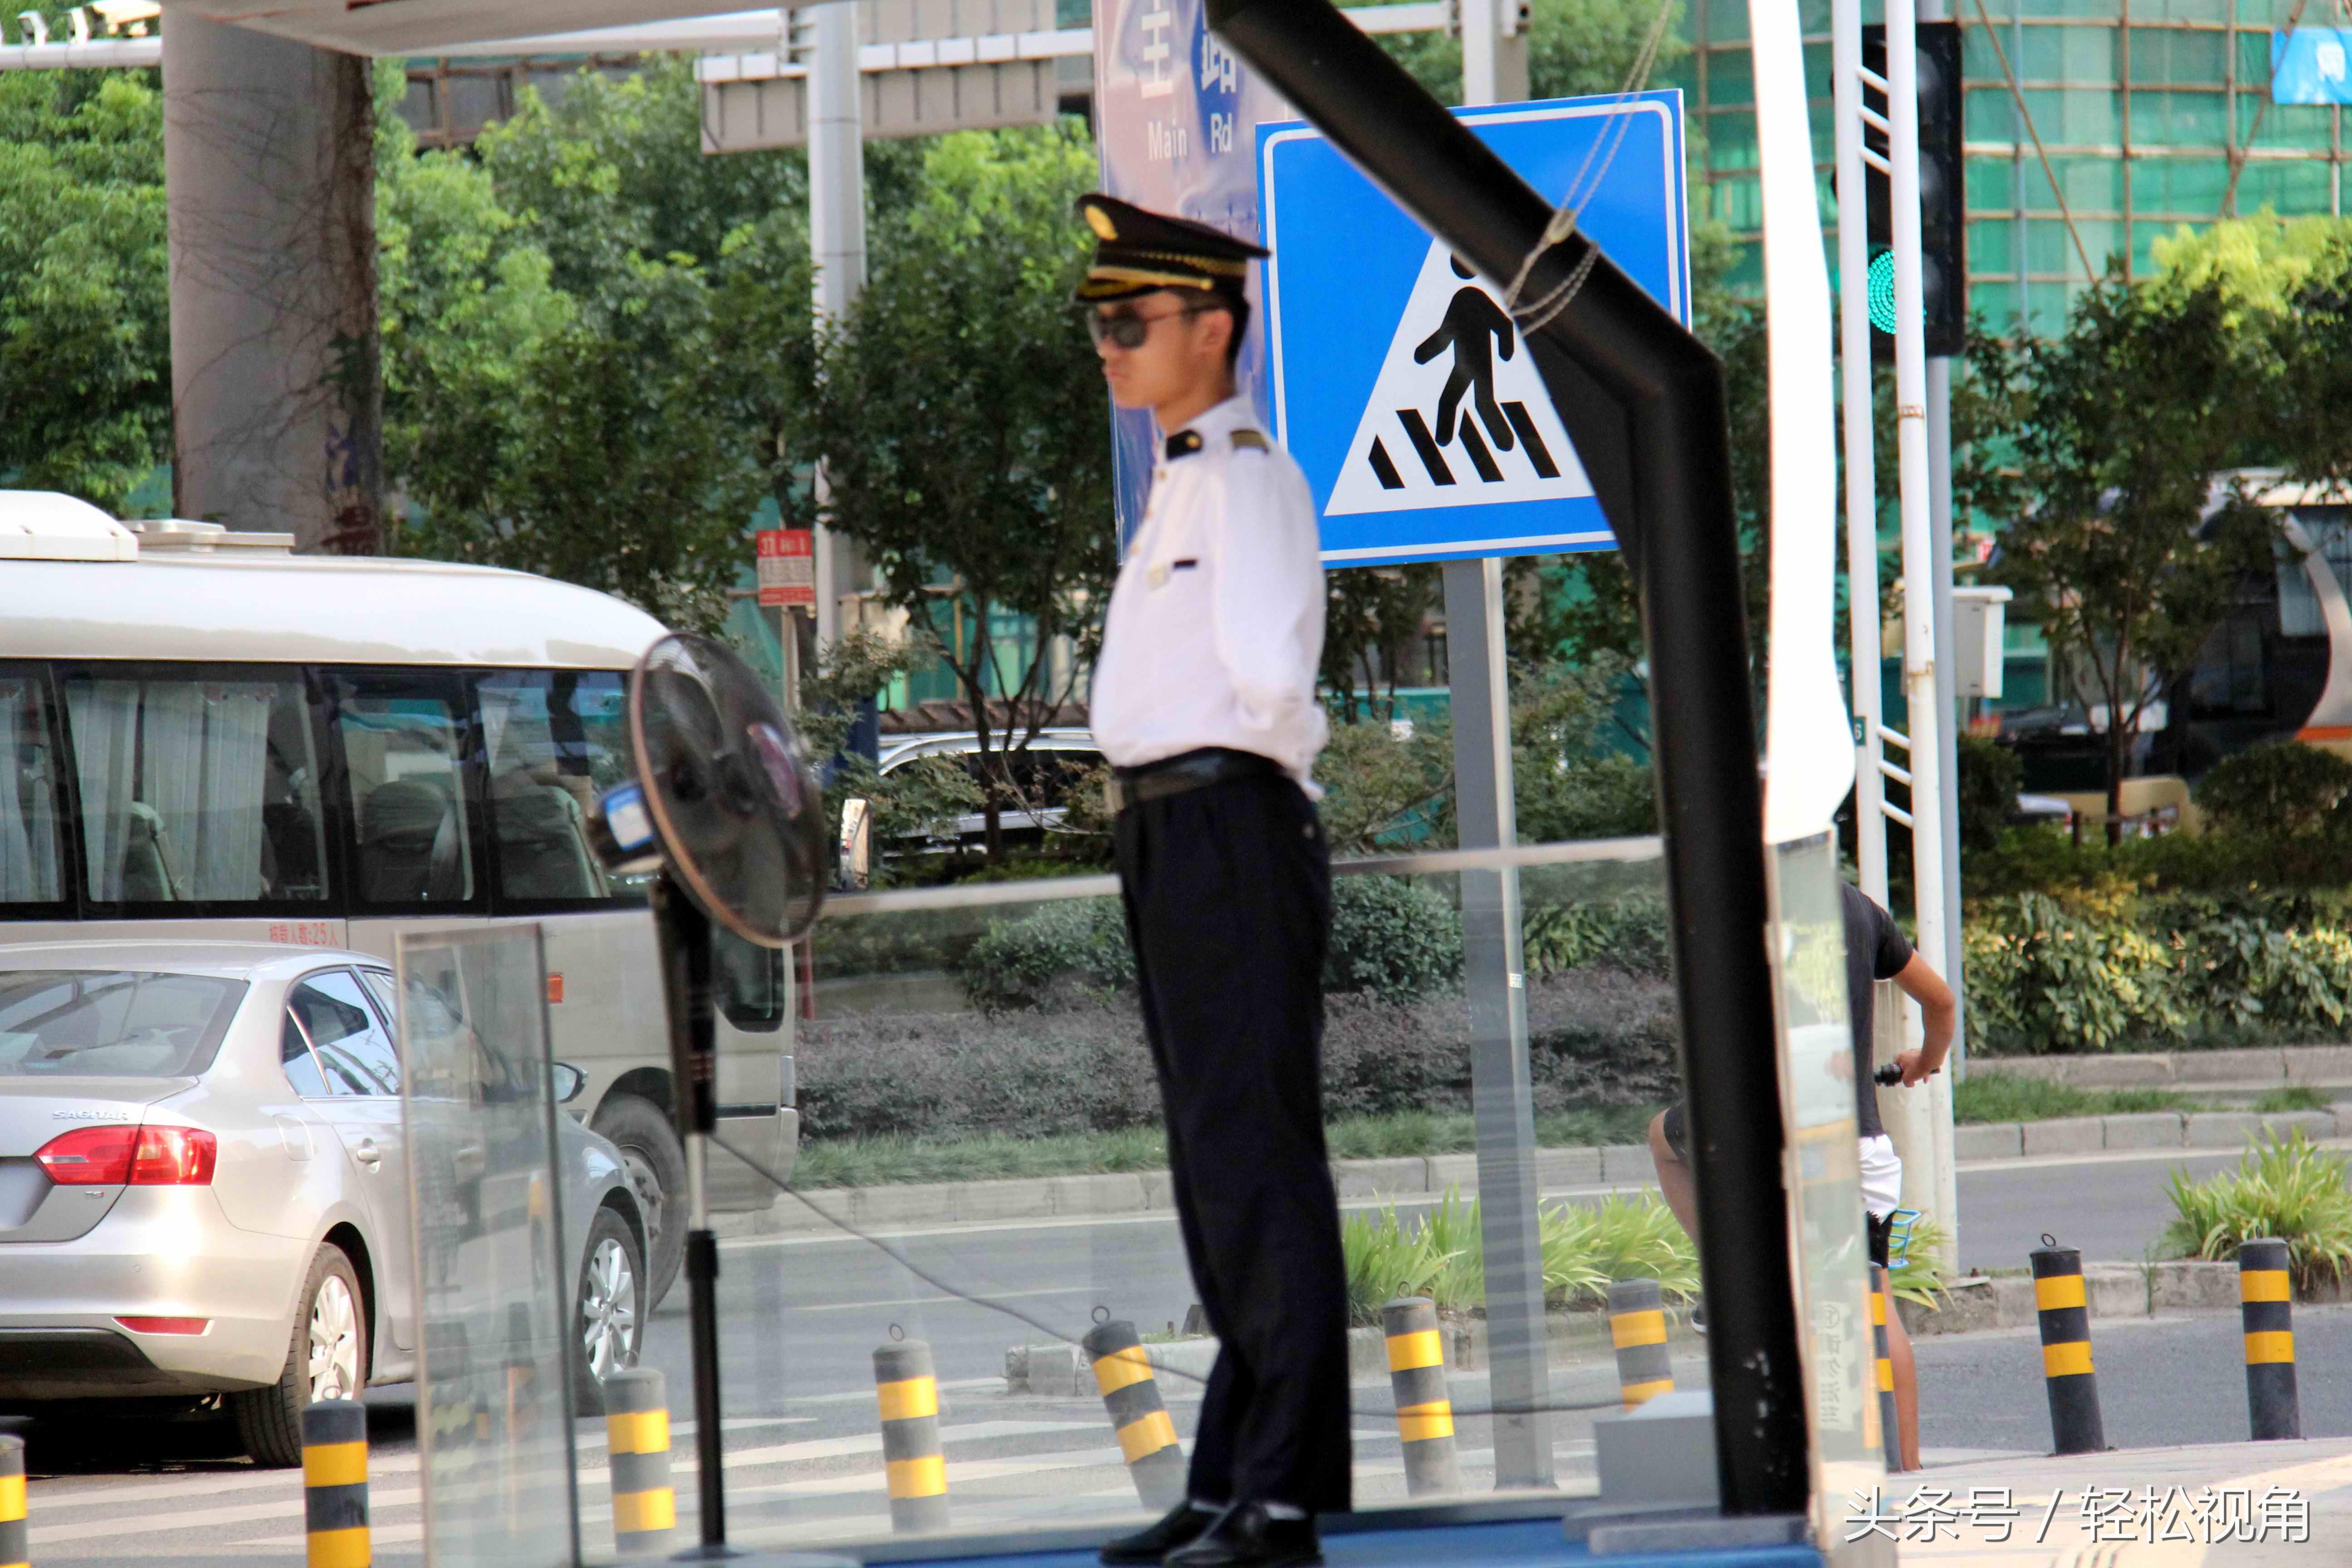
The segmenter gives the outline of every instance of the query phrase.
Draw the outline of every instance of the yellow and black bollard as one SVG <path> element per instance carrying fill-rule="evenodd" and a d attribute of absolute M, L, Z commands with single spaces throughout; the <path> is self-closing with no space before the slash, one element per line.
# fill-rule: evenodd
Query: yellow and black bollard
<path fill-rule="evenodd" d="M 2054 1453 L 2062 1455 L 2104 1451 L 2105 1447 L 2088 1328 L 2087 1303 L 2079 1249 L 2059 1247 L 2053 1237 L 2044 1233 L 2044 1247 L 2031 1254 Z"/>
<path fill-rule="evenodd" d="M 2242 1330 L 2252 1438 L 2258 1441 L 2298 1439 L 2301 1432 L 2293 1331 L 2288 1245 L 2284 1240 L 2266 1238 L 2242 1241 L 2239 1251 Z"/>
<path fill-rule="evenodd" d="M 1184 1497 L 1187 1470 L 1182 1451 L 1135 1324 L 1123 1320 L 1098 1322 L 1083 1339 L 1080 1345 L 1092 1364 L 1097 1385 L 1139 1499 L 1152 1511 L 1167 1511 Z"/>
<path fill-rule="evenodd" d="M 355 1400 L 339 1399 L 312 1403 L 301 1411 L 308 1568 L 369 1568 L 372 1560 L 368 1495 L 368 1447 L 365 1407 Z"/>
<path fill-rule="evenodd" d="M 1874 1265 L 1871 1271 L 1870 1307 L 1874 1342 L 1874 1380 L 1885 1469 L 1891 1474 L 1903 1469 L 1887 1320 L 1891 1307 L 1885 1270 Z"/>
<path fill-rule="evenodd" d="M 1608 1310 L 1623 1407 L 1628 1412 L 1659 1394 L 1675 1391 L 1659 1280 L 1639 1279 L 1612 1282 L 1608 1289 Z"/>
<path fill-rule="evenodd" d="M 617 1549 L 625 1555 L 667 1552 L 676 1523 L 676 1500 L 671 1471 L 671 1441 L 664 1375 L 653 1368 L 639 1368 L 613 1372 L 603 1380 L 614 1531 Z"/>
<path fill-rule="evenodd" d="M 22 1438 L 10 1435 L 0 1435 L 0 1568 L 26 1568 L 29 1562 L 29 1549 L 25 1447 Z"/>
<path fill-rule="evenodd" d="M 1381 1312 L 1408 1492 L 1413 1496 L 1462 1491 L 1454 1418 L 1444 1374 L 1443 1338 L 1433 1301 L 1416 1296 L 1387 1302 Z"/>
<path fill-rule="evenodd" d="M 887 1489 L 894 1531 L 909 1533 L 944 1530 L 949 1522 L 946 1471 L 940 1428 L 937 1384 L 931 1354 L 924 1341 L 900 1341 L 877 1348 L 874 1357 Z"/>

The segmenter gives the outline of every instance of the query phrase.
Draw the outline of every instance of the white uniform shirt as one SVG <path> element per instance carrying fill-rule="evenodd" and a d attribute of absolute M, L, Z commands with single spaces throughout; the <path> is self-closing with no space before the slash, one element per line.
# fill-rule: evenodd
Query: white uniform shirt
<path fill-rule="evenodd" d="M 1122 565 L 1109 608 L 1090 702 L 1092 733 L 1113 765 L 1133 767 L 1209 746 L 1248 752 L 1274 760 L 1313 795 L 1310 770 L 1328 737 L 1328 721 L 1315 696 L 1327 607 L 1316 513 L 1305 478 L 1288 454 L 1270 445 L 1234 445 L 1234 432 L 1257 430 L 1249 399 L 1236 396 L 1211 408 L 1161 446 L 1144 519 Z"/>

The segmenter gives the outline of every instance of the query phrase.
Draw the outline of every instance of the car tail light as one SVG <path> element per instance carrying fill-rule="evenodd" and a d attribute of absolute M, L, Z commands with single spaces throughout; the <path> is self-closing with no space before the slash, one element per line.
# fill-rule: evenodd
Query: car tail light
<path fill-rule="evenodd" d="M 115 1321 L 136 1333 L 171 1335 L 203 1335 L 209 1327 L 209 1319 L 190 1317 L 117 1317 Z"/>
<path fill-rule="evenodd" d="M 37 1152 L 35 1157 L 53 1183 L 62 1185 L 209 1185 L 214 1177 L 218 1148 L 215 1135 L 203 1130 L 173 1126 L 107 1126 L 81 1129 L 60 1135 Z"/>

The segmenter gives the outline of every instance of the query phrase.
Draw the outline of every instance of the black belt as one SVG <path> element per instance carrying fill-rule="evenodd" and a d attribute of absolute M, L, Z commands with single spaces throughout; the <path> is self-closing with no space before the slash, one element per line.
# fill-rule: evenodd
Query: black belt
<path fill-rule="evenodd" d="M 1108 805 L 1114 816 L 1145 801 L 1165 798 L 1204 787 L 1246 778 L 1287 776 L 1280 765 L 1263 755 L 1223 748 L 1205 748 L 1131 768 L 1116 768 L 1108 786 Z"/>

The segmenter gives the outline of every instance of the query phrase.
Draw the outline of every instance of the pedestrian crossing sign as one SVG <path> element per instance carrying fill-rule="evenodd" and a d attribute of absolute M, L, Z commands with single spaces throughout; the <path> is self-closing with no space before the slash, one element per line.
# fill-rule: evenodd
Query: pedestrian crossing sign
<path fill-rule="evenodd" d="M 1269 122 L 1258 130 L 1260 198 L 1265 240 L 1274 252 L 1265 270 L 1266 382 L 1273 428 L 1306 472 L 1320 511 L 1324 563 L 1338 566 L 1614 548 L 1590 481 L 1505 304 L 1507 281 L 1479 276 L 1369 181 L 1311 125 Z M 1457 116 L 1537 190 L 1556 202 L 1572 187 L 1589 192 L 1578 222 L 1611 259 L 1687 325 L 1690 310 L 1680 92 L 1664 91 L 1457 110 Z"/>

